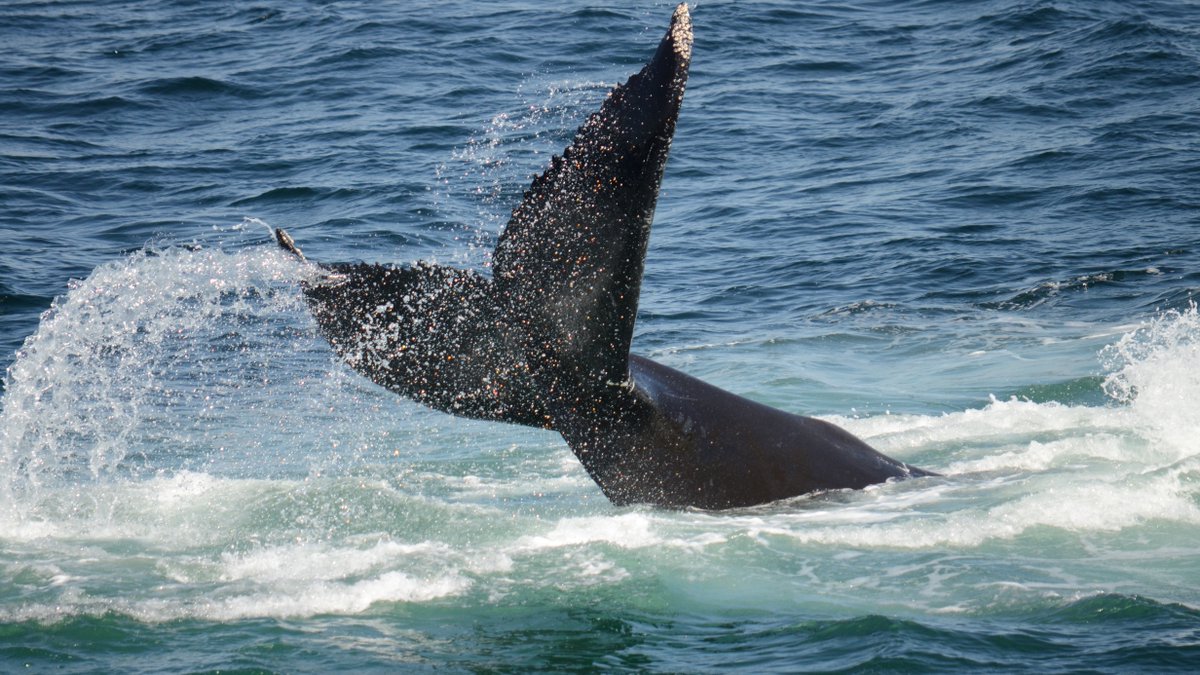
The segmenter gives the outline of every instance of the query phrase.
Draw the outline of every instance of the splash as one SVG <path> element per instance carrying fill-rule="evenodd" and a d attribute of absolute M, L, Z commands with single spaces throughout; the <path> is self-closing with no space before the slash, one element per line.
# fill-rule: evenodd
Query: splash
<path fill-rule="evenodd" d="M 463 146 L 455 150 L 450 161 L 439 166 L 436 173 L 435 205 L 448 220 L 465 223 L 463 234 L 454 239 L 463 245 L 456 250 L 444 252 L 450 262 L 461 267 L 487 267 L 497 237 L 520 198 L 520 192 L 511 192 L 515 186 L 526 186 L 528 176 L 545 169 L 550 157 L 570 142 L 571 134 L 613 84 L 595 81 L 552 81 L 532 80 L 518 86 L 519 103 L 513 110 L 496 114 Z"/>
<path fill-rule="evenodd" d="M 1126 334 L 1116 343 L 1103 350 L 1101 357 L 1109 372 L 1103 386 L 1106 393 L 1116 401 L 1129 405 L 1138 418 L 1140 427 L 1160 451 L 1179 460 L 1200 456 L 1200 444 L 1195 431 L 1200 428 L 1200 352 L 1200 315 L 1193 303 L 1183 311 L 1171 310 Z"/>
<path fill-rule="evenodd" d="M 73 280 L 42 318 L 37 331 L 25 341 L 8 370 L 0 412 L 0 494 L 9 504 L 21 504 L 21 496 L 50 482 L 95 482 L 116 476 L 213 461 L 209 448 L 224 449 L 240 427 L 262 424 L 273 405 L 268 391 L 276 377 L 319 377 L 324 360 L 295 282 L 302 276 L 302 267 L 268 245 L 234 252 L 194 247 L 147 249 L 97 268 L 85 280 Z"/>

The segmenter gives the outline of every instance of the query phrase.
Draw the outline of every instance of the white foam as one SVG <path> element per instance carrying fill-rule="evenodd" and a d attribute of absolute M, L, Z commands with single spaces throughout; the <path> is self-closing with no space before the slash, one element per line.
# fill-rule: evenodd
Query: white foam
<path fill-rule="evenodd" d="M 121 613 L 146 622 L 162 622 L 183 619 L 200 619 L 218 621 L 231 621 L 249 618 L 304 618 L 324 614 L 359 614 L 379 603 L 420 603 L 464 593 L 471 586 L 470 581 L 456 574 L 419 578 L 395 570 L 351 583 L 315 582 L 243 594 L 229 594 L 226 590 L 213 597 L 179 597 L 133 600 L 89 598 L 78 593 L 64 595 L 58 603 L 51 605 L 28 604 L 18 607 L 0 608 L 0 619 L 7 622 L 32 621 L 52 622 L 67 616 L 88 615 L 97 616 L 112 612 Z"/>
<path fill-rule="evenodd" d="M 1043 526 L 1081 535 L 1118 531 L 1156 521 L 1188 526 L 1200 525 L 1200 507 L 1195 503 L 1187 474 L 1177 471 L 1151 476 L 1132 477 L 1120 473 L 1107 477 L 1084 473 L 1077 482 L 1061 477 L 1068 474 L 1029 476 L 1019 479 L 974 485 L 966 481 L 954 488 L 930 488 L 940 493 L 935 511 L 909 512 L 887 502 L 798 514 L 784 514 L 754 523 L 745 523 L 747 534 L 753 537 L 777 536 L 801 543 L 838 547 L 920 549 L 950 547 L 973 548 L 990 541 L 1011 541 Z"/>
<path fill-rule="evenodd" d="M 572 590 L 589 587 L 613 585 L 632 577 L 629 571 L 615 562 L 597 554 L 584 555 L 578 552 L 569 554 L 554 579 L 554 585 L 560 588 Z"/>
<path fill-rule="evenodd" d="M 1003 471 L 1037 472 L 1091 460 L 1106 460 L 1110 462 L 1117 462 L 1132 458 L 1139 458 L 1144 455 L 1135 444 L 1132 448 L 1128 438 L 1101 432 L 1043 442 L 1032 440 L 1023 445 L 999 447 L 997 454 L 951 462 L 940 470 L 949 475 Z"/>
<path fill-rule="evenodd" d="M 990 403 L 982 408 L 938 415 L 883 415 L 865 418 L 828 417 L 830 421 L 852 430 L 886 452 L 902 453 L 907 450 L 937 445 L 965 444 L 979 439 L 989 442 L 1010 437 L 1083 430 L 1128 429 L 1128 420 L 1122 412 L 1106 408 L 1065 405 L 1053 402 L 1041 403 L 1014 398 L 999 400 L 992 396 Z"/>
<path fill-rule="evenodd" d="M 658 544 L 661 540 L 653 531 L 651 517 L 644 513 L 628 513 L 615 516 L 601 516 L 577 518 L 564 518 L 558 521 L 550 531 L 542 534 L 525 535 L 516 542 L 515 548 L 525 551 L 583 545 L 598 542 L 608 543 L 624 548 L 641 548 Z"/>
<path fill-rule="evenodd" d="M 1200 436 L 1195 431 L 1200 428 L 1200 317 L 1193 303 L 1186 311 L 1169 311 L 1127 333 L 1115 344 L 1104 350 L 1103 355 L 1110 372 L 1104 383 L 1105 391 L 1116 400 L 1128 404 L 1138 419 L 1137 428 L 1150 438 L 1161 451 L 1169 453 L 1177 460 L 1200 455 Z"/>
<path fill-rule="evenodd" d="M 169 620 L 185 616 L 222 621 L 261 617 L 300 618 L 323 614 L 358 614 L 381 602 L 419 603 L 462 593 L 470 587 L 470 581 L 456 574 L 427 578 L 417 578 L 392 570 L 378 576 L 348 584 L 336 583 L 315 583 L 211 601 L 171 606 L 170 602 L 160 609 L 149 603 L 130 609 L 130 613 L 140 618 L 154 620 Z"/>
<path fill-rule="evenodd" d="M 227 553 L 222 555 L 222 581 L 248 580 L 264 583 L 343 579 L 393 565 L 399 560 L 418 558 L 426 560 L 443 560 L 454 553 L 448 546 L 434 542 L 407 544 L 391 541 L 383 541 L 365 549 L 350 548 L 344 545 L 332 546 L 322 543 L 303 543 L 263 548 L 246 553 Z"/>

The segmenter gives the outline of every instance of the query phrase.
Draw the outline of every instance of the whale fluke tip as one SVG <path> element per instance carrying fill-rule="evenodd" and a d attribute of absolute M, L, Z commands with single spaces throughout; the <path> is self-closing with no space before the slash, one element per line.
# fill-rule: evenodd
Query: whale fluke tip
<path fill-rule="evenodd" d="M 674 11 L 669 32 L 676 54 L 685 61 L 690 61 L 693 41 L 693 35 L 692 24 L 687 3 L 680 3 Z"/>
<path fill-rule="evenodd" d="M 305 256 L 297 246 L 291 236 L 281 228 L 275 228 L 275 238 L 280 247 L 289 252 L 295 255 L 302 260 L 305 260 Z"/>

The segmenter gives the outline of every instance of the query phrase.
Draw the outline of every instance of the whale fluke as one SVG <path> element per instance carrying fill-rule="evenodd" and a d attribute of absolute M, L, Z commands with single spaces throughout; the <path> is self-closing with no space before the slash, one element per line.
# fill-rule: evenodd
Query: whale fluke
<path fill-rule="evenodd" d="M 625 381 L 646 250 L 658 194 L 685 89 L 692 48 L 691 22 L 686 5 L 679 5 L 653 57 L 642 70 L 611 91 L 598 112 L 592 114 L 579 129 L 572 142 L 532 184 L 501 235 L 493 257 L 493 273 L 498 292 L 518 309 L 519 319 L 540 342 L 533 347 L 555 363 L 554 369 L 579 381 Z"/>
<path fill-rule="evenodd" d="M 553 429 L 561 434 L 593 479 L 614 503 L 716 509 L 758 504 L 821 490 L 857 488 L 891 479 L 931 474 L 884 456 L 848 432 L 827 422 L 780 411 L 735 395 L 630 352 L 645 257 L 658 194 L 687 81 L 693 45 L 691 21 L 686 4 L 680 4 L 648 65 L 616 88 L 578 130 L 569 146 L 533 181 L 501 235 L 492 258 L 492 275 L 424 263 L 403 267 L 349 263 L 323 264 L 301 286 L 321 332 L 348 366 L 394 392 L 454 415 Z M 278 246 L 303 260 L 304 256 L 286 231 L 276 230 Z"/>

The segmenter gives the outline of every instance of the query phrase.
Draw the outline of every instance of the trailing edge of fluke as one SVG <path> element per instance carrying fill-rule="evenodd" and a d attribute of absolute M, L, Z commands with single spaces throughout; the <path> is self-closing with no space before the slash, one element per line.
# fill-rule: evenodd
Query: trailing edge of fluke
<path fill-rule="evenodd" d="M 612 90 L 598 111 L 587 117 L 570 144 L 530 186 L 501 235 L 494 254 L 491 279 L 474 271 L 421 263 L 406 267 L 345 263 L 321 264 L 301 287 L 322 334 L 348 366 L 391 391 L 453 415 L 557 430 L 612 503 L 715 509 L 754 505 L 817 491 L 852 488 L 929 473 L 884 456 L 843 429 L 823 421 L 783 412 L 738 396 L 630 352 L 645 255 L 658 194 L 688 76 L 693 43 L 692 24 L 686 3 L 675 8 L 668 30 L 645 67 Z M 286 231 L 276 230 L 279 246 L 304 259 Z"/>

